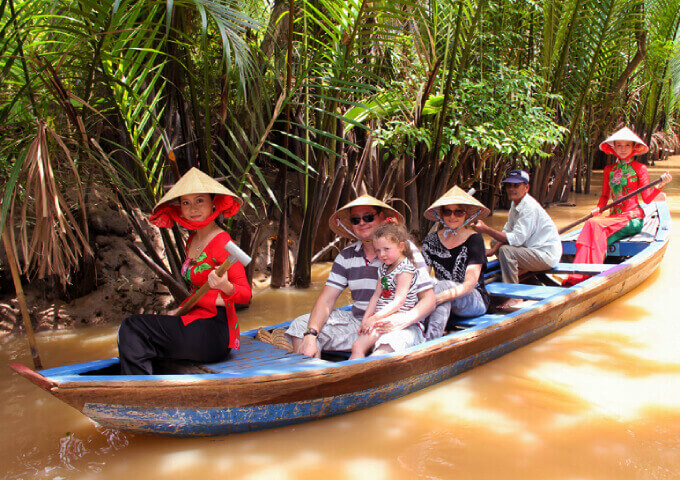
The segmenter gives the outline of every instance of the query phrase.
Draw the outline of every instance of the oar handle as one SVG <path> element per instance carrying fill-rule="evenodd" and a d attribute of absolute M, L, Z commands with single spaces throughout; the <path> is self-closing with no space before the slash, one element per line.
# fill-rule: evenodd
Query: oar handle
<path fill-rule="evenodd" d="M 184 315 L 192 309 L 198 302 L 211 288 L 207 280 L 195 293 L 190 296 L 187 300 L 178 310 L 175 315 L 180 316 Z M 221 277 L 235 262 L 229 256 L 215 271 L 217 275 Z"/>
<path fill-rule="evenodd" d="M 647 189 L 651 188 L 662 182 L 663 178 L 660 178 L 644 186 L 639 188 L 628 194 L 604 206 L 600 211 L 603 212 L 623 202 Z M 564 233 L 574 227 L 584 222 L 593 217 L 592 212 L 587 215 L 582 217 L 566 226 L 562 227 L 558 232 L 560 235 Z"/>

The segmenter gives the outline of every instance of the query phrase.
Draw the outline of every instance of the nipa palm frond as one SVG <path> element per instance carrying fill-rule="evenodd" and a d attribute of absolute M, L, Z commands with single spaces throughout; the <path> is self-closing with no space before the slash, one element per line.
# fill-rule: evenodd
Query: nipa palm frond
<path fill-rule="evenodd" d="M 78 259 L 84 254 L 93 255 L 85 232 L 81 231 L 76 220 L 71 212 L 71 204 L 62 196 L 52 165 L 48 143 L 49 134 L 63 150 L 74 175 L 76 185 L 81 185 L 78 173 L 68 150 L 59 137 L 43 122 L 39 122 L 35 138 L 29 147 L 23 165 L 23 172 L 25 189 L 19 224 L 20 246 L 25 262 L 25 270 L 28 274 L 43 278 L 48 275 L 56 275 L 63 284 L 68 283 L 70 273 L 78 263 Z M 8 225 L 10 233 L 14 232 L 16 205 L 12 204 Z M 78 203 L 84 220 L 85 210 L 82 192 L 77 188 Z M 29 208 L 34 209 L 32 222 L 29 213 Z"/>

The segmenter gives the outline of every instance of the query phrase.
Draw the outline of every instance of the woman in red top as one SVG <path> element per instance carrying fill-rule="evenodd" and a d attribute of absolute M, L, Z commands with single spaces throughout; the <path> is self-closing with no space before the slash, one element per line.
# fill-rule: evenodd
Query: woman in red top
<path fill-rule="evenodd" d="M 649 183 L 649 178 L 646 166 L 634 160 L 634 156 L 644 154 L 650 150 L 647 146 L 636 134 L 626 127 L 612 135 L 600 144 L 600 149 L 606 153 L 613 154 L 618 160 L 615 164 L 606 166 L 604 170 L 602 193 L 596 208 L 592 211 L 593 217 L 586 222 L 576 242 L 576 253 L 573 263 L 602 263 L 606 257 L 607 246 L 625 237 L 639 233 L 643 227 L 644 212 L 640 207 L 637 195 L 630 198 L 612 208 L 609 216 L 600 216 L 601 210 L 610 200 L 614 201 Z M 667 172 L 662 175 L 662 180 L 657 187 L 644 190 L 641 195 L 645 203 L 651 202 L 661 191 L 664 185 L 672 179 L 671 175 Z M 570 275 L 562 284 L 566 286 L 571 286 L 587 278 L 585 275 Z"/>
<path fill-rule="evenodd" d="M 153 374 L 153 358 L 171 358 L 207 363 L 219 361 L 226 357 L 231 348 L 239 349 L 239 330 L 234 303 L 249 303 L 251 296 L 251 290 L 242 264 L 236 262 L 221 278 L 215 271 L 226 259 L 229 254 L 224 247 L 232 238 L 214 221 L 219 214 L 226 218 L 238 213 L 242 201 L 229 190 L 197 169 L 192 167 L 166 194 L 154 208 L 150 221 L 159 227 L 170 228 L 176 223 L 192 231 L 187 241 L 185 262 L 182 268 L 182 273 L 192 293 L 207 282 L 211 288 L 188 313 L 180 317 L 170 312 L 166 315 L 140 314 L 127 317 L 121 324 L 118 334 L 118 345 L 121 371 L 123 375 Z"/>

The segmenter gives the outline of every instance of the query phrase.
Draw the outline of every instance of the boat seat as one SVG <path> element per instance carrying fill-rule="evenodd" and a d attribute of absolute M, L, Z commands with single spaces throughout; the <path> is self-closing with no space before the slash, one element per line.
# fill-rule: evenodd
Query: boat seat
<path fill-rule="evenodd" d="M 454 330 L 456 327 L 471 328 L 482 328 L 497 322 L 497 321 L 505 316 L 501 314 L 485 314 L 478 317 L 474 317 L 466 318 L 460 317 L 451 322 L 453 328 L 449 330 Z M 447 324 L 447 331 L 449 328 L 449 324 Z"/>
<path fill-rule="evenodd" d="M 500 296 L 533 300 L 542 300 L 564 292 L 564 288 L 551 286 L 518 284 L 513 284 L 497 282 L 493 282 L 486 285 L 486 289 L 490 295 Z"/>
<path fill-rule="evenodd" d="M 266 343 L 242 334 L 240 338 L 241 344 L 239 350 L 232 350 L 228 358 L 221 362 L 204 365 L 209 369 L 221 374 L 231 374 L 235 376 L 242 376 L 255 374 L 280 373 L 289 369 L 294 370 L 298 367 L 303 367 L 318 362 L 329 363 L 323 360 L 310 357 L 279 348 L 272 344 Z M 286 369 L 282 370 L 282 365 Z"/>
<path fill-rule="evenodd" d="M 537 273 L 551 274 L 556 273 L 554 274 L 562 273 L 573 274 L 596 275 L 612 268 L 615 265 L 609 264 L 590 264 L 558 263 L 554 268 Z"/>
<path fill-rule="evenodd" d="M 642 204 L 642 207 L 645 212 L 645 215 L 643 225 L 641 232 L 626 239 L 627 241 L 644 242 L 650 242 L 654 240 L 660 225 L 659 215 L 654 202 L 649 204 Z"/>

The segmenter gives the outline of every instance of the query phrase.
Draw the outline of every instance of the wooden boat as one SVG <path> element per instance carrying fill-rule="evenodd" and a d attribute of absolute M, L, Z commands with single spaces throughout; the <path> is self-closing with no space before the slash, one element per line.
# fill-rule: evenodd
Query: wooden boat
<path fill-rule="evenodd" d="M 644 233 L 612 245 L 605 265 L 580 265 L 562 263 L 550 273 L 580 272 L 594 275 L 587 280 L 571 288 L 522 283 L 515 285 L 491 282 L 486 286 L 491 294 L 528 300 L 522 308 L 507 314 L 492 313 L 458 322 L 455 329 L 442 337 L 413 347 L 404 353 L 341 361 L 308 358 L 256 340 L 254 330 L 242 335 L 241 349 L 224 362 L 202 366 L 198 373 L 145 376 L 117 376 L 117 358 L 48 369 L 36 372 L 20 364 L 10 365 L 15 371 L 101 425 L 125 431 L 177 436 L 197 436 L 220 435 L 270 428 L 323 418 L 372 406 L 407 395 L 494 359 L 559 329 L 631 290 L 650 275 L 661 261 L 668 244 L 671 218 L 665 202 L 650 204 Z M 575 252 L 574 234 L 563 238 L 565 259 Z M 490 274 L 499 267 L 490 263 Z"/>

